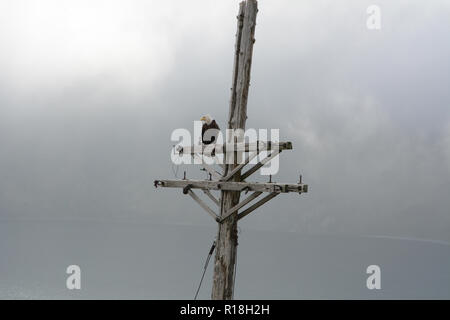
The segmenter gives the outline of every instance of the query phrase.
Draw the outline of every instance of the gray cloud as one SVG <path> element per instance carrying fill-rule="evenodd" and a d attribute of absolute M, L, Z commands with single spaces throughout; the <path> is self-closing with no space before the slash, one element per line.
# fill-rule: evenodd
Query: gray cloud
<path fill-rule="evenodd" d="M 172 130 L 179 127 L 192 128 L 192 122 L 205 113 L 212 113 L 223 128 L 228 109 L 237 2 L 206 1 L 172 2 L 150 1 L 54 1 L 1 1 L 0 14 L 0 220 L 5 221 L 117 221 L 215 226 L 194 203 L 175 190 L 153 190 L 153 179 L 174 177 L 169 156 Z M 281 169 L 276 181 L 296 181 L 300 171 L 311 188 L 309 194 L 280 196 L 241 223 L 243 228 L 318 233 L 385 235 L 450 241 L 449 189 L 450 183 L 450 98 L 448 87 L 450 79 L 449 5 L 447 1 L 377 1 L 382 10 L 382 30 L 367 31 L 365 10 L 371 1 L 347 1 L 343 4 L 332 1 L 260 1 L 248 112 L 248 128 L 280 128 L 282 138 L 293 141 L 294 151 L 281 154 Z M 204 177 L 197 167 L 182 167 L 190 177 Z"/>
<path fill-rule="evenodd" d="M 200 113 L 211 112 L 221 123 L 226 116 L 228 101 L 234 26 L 229 13 L 235 6 L 209 7 L 213 14 L 207 17 L 196 10 L 203 2 L 176 9 L 170 4 L 134 2 L 130 7 L 117 2 L 102 16 L 104 25 L 96 19 L 106 4 L 100 1 L 92 6 L 50 3 L 41 8 L 10 4 L 11 17 L 5 21 L 2 66 L 10 72 L 2 73 L 2 123 L 3 165 L 2 210 L 4 216 L 41 215 L 66 218 L 115 216 L 155 219 L 180 219 L 186 223 L 202 223 L 202 217 L 178 216 L 180 208 L 197 213 L 184 200 L 165 202 L 170 198 L 163 192 L 155 193 L 150 186 L 153 178 L 172 175 L 168 159 L 171 129 L 190 126 Z M 249 106 L 249 127 L 280 128 L 283 138 L 293 140 L 296 152 L 282 156 L 282 178 L 293 180 L 301 170 L 314 191 L 300 199 L 277 200 L 276 206 L 286 206 L 284 219 L 270 217 L 270 206 L 256 219 L 254 226 L 287 228 L 296 220 L 299 227 L 310 217 L 315 230 L 330 229 L 383 233 L 387 224 L 394 233 L 412 216 L 419 218 L 426 211 L 427 217 L 417 229 L 427 229 L 427 236 L 449 239 L 447 229 L 435 233 L 449 223 L 445 211 L 448 205 L 445 189 L 448 184 L 448 103 L 449 63 L 447 58 L 450 46 L 444 39 L 449 27 L 444 18 L 449 12 L 445 2 L 425 6 L 417 1 L 403 11 L 400 4 L 380 3 L 383 14 L 382 30 L 373 33 L 365 28 L 365 3 L 351 2 L 346 6 L 330 6 L 326 0 L 315 4 L 261 3 Z M 279 15 L 287 5 L 292 9 L 285 15 Z M 168 208 L 155 211 L 147 215 L 149 208 Z M 196 169 L 188 168 L 189 174 L 196 174 Z M 303 212 L 295 210 L 298 202 Z"/>

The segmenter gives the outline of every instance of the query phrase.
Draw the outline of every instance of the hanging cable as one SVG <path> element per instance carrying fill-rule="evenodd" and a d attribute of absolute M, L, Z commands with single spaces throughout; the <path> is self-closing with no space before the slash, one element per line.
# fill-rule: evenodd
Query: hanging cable
<path fill-rule="evenodd" d="M 194 300 L 196 300 L 203 281 L 204 277 L 206 271 L 211 257 L 213 253 L 216 246 L 216 241 L 214 240 L 209 252 L 207 258 L 205 262 L 204 269 L 201 278 L 200 282 L 195 295 Z"/>
<path fill-rule="evenodd" d="M 176 164 L 176 163 L 172 161 L 171 165 L 171 169 L 173 174 L 176 179 L 180 179 L 178 178 L 178 174 L 180 167 L 185 163 L 181 161 L 181 164 Z M 173 145 L 173 154 L 174 156 L 178 156 L 178 160 L 182 158 L 182 151 L 179 150 L 180 146 Z M 179 153 L 176 153 L 177 152 Z"/>
<path fill-rule="evenodd" d="M 178 179 L 178 174 L 179 166 L 174 164 L 172 161 L 171 168 L 175 178 Z M 176 170 L 175 171 L 174 166 L 176 166 Z"/>

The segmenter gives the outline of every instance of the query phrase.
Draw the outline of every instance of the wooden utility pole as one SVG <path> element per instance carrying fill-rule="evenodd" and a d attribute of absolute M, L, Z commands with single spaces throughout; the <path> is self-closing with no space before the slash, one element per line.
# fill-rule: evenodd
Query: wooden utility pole
<path fill-rule="evenodd" d="M 237 28 L 231 94 L 228 119 L 228 129 L 240 129 L 245 130 L 245 126 L 247 117 L 247 101 L 250 82 L 250 75 L 256 22 L 257 8 L 257 0 L 248 0 L 240 3 L 239 12 L 237 19 Z M 229 300 L 233 298 L 235 265 L 236 259 L 238 239 L 237 232 L 237 212 L 233 212 L 228 219 L 219 225 L 218 230 L 217 243 L 214 267 L 213 285 L 211 298 L 214 300 Z M 233 207 L 239 203 L 240 195 L 240 191 L 221 191 L 221 218 Z M 237 165 L 238 163 L 226 165 L 225 169 L 225 173 L 231 172 Z M 232 179 L 232 181 L 240 181 L 240 172 L 237 172 Z M 236 156 L 233 160 L 237 161 Z"/>
<path fill-rule="evenodd" d="M 284 150 L 292 150 L 292 142 L 283 142 L 259 141 L 252 143 L 246 143 L 241 136 L 228 136 L 223 145 L 215 144 L 212 149 L 206 152 L 205 146 L 196 146 L 184 146 L 177 149 L 180 155 L 185 154 L 202 159 L 203 153 L 207 155 L 216 155 L 223 154 L 224 160 L 231 154 L 234 158 L 234 162 L 230 164 L 224 161 L 222 174 L 202 160 L 201 165 L 210 174 L 211 180 L 190 180 L 185 178 L 181 180 L 155 180 L 155 186 L 174 188 L 182 188 L 184 194 L 190 195 L 218 224 L 218 233 L 216 241 L 216 251 L 214 267 L 213 285 L 211 298 L 215 300 L 226 300 L 233 299 L 236 256 L 237 250 L 237 222 L 265 203 L 282 193 L 296 192 L 300 194 L 308 191 L 308 185 L 302 184 L 301 177 L 299 183 L 275 183 L 271 181 L 264 183 L 249 183 L 244 180 L 275 158 Z M 247 117 L 247 101 L 250 82 L 250 76 L 257 10 L 257 0 L 244 0 L 240 4 L 238 17 L 231 93 L 227 129 L 244 131 Z M 212 209 L 192 190 L 201 189 L 220 211 L 219 215 Z M 261 160 L 251 168 L 241 174 L 242 169 L 263 151 L 268 152 L 267 157 Z M 241 209 L 264 193 L 268 194 L 245 209 Z M 240 202 L 241 191 L 254 192 Z M 211 193 L 215 190 L 220 191 L 220 200 Z M 238 162 L 238 154 L 246 156 Z"/>

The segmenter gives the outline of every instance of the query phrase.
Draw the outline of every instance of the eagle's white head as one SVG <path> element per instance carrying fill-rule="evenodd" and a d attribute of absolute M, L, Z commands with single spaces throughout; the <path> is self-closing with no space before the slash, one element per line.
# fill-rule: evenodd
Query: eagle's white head
<path fill-rule="evenodd" d="M 210 125 L 213 119 L 209 114 L 203 116 L 199 119 L 209 125 L 209 123 Z"/>

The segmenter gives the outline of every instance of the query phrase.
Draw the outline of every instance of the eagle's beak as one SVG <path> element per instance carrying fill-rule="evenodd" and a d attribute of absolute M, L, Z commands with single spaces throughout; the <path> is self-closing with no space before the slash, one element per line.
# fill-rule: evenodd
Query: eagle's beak
<path fill-rule="evenodd" d="M 205 116 L 202 116 L 200 119 L 200 121 L 205 121 L 206 120 Z"/>

